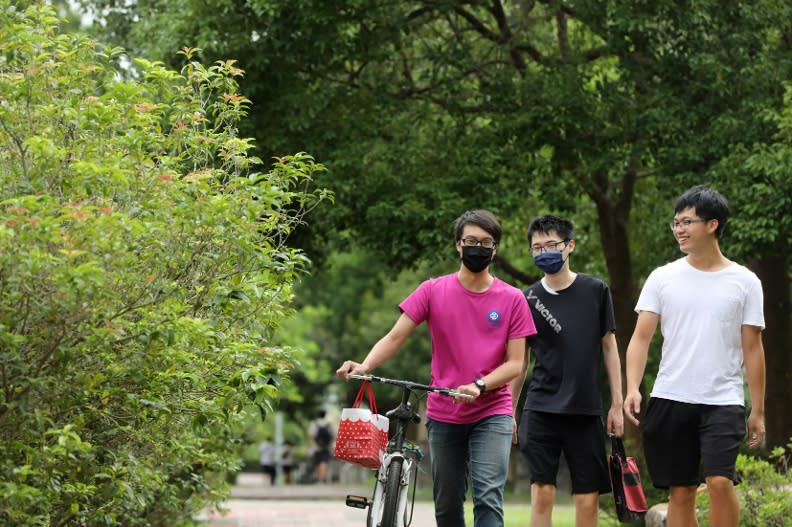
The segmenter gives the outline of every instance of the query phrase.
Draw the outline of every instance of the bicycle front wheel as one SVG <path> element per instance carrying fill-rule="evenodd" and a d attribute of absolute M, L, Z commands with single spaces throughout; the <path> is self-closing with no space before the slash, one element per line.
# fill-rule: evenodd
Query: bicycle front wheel
<path fill-rule="evenodd" d="M 404 460 L 400 458 L 394 458 L 389 465 L 384 494 L 384 502 L 382 514 L 382 520 L 378 527 L 397 527 L 397 519 L 401 486 L 402 465 Z"/>

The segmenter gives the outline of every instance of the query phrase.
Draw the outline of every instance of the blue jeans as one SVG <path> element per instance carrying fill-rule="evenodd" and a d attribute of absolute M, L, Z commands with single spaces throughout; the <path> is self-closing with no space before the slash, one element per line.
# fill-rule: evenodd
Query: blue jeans
<path fill-rule="evenodd" d="M 503 513 L 503 492 L 507 476 L 513 425 L 511 415 L 493 415 L 471 424 L 450 424 L 428 419 L 426 424 L 431 458 L 436 523 L 438 527 L 464 527 L 464 503 L 469 476 L 472 483 L 472 494 L 474 509 L 474 527 L 500 527 L 504 526 Z"/>

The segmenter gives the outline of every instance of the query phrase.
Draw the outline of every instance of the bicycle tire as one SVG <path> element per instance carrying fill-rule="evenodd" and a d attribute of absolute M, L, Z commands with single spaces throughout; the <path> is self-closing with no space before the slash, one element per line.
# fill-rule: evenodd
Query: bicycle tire
<path fill-rule="evenodd" d="M 393 458 L 388 469 L 384 493 L 385 493 L 384 500 L 382 519 L 379 527 L 397 527 L 397 518 L 399 499 L 401 488 L 401 480 L 403 459 L 399 458 Z"/>
<path fill-rule="evenodd" d="M 367 517 L 367 527 L 377 527 L 377 522 L 381 519 L 382 503 L 382 484 L 377 478 L 375 481 L 374 490 L 371 502 L 368 508 Z"/>

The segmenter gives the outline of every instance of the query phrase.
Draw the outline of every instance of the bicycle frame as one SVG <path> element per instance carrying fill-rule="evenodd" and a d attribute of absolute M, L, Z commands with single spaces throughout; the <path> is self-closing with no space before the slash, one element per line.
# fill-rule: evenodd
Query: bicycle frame
<path fill-rule="evenodd" d="M 410 399 L 415 390 L 439 393 L 449 396 L 466 398 L 470 397 L 455 390 L 369 375 L 349 375 L 352 378 L 396 385 L 402 387 L 402 398 L 399 405 L 385 414 L 390 421 L 397 423 L 382 464 L 378 469 L 374 492 L 370 501 L 363 497 L 347 495 L 346 505 L 358 508 L 369 508 L 367 519 L 367 527 L 409 527 L 412 520 L 412 506 L 408 517 L 407 508 L 411 475 L 417 482 L 416 464 L 424 457 L 419 448 L 405 449 L 405 441 L 408 424 L 419 423 L 421 418 L 413 408 Z M 414 505 L 415 486 L 414 480 L 412 501 Z"/>
<path fill-rule="evenodd" d="M 383 527 L 389 524 L 393 527 L 407 527 L 412 521 L 412 511 L 408 519 L 407 508 L 409 497 L 410 478 L 413 472 L 415 461 L 400 452 L 387 453 L 378 472 L 373 495 L 369 505 L 369 512 L 367 518 L 367 527 Z"/>

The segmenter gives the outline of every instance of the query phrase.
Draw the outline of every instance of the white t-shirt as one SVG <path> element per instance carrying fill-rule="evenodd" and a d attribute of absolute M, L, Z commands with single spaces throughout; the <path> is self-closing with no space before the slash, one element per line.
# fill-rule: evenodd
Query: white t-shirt
<path fill-rule="evenodd" d="M 706 272 L 695 269 L 684 257 L 654 270 L 648 278 L 641 292 L 636 308 L 636 312 L 647 311 L 660 315 L 660 323 L 663 340 L 661 362 L 651 396 L 682 402 L 713 405 L 744 405 L 743 358 L 741 339 L 741 326 L 748 325 L 764 328 L 762 284 L 755 274 L 744 266 L 734 263 L 720 271 Z"/>
<path fill-rule="evenodd" d="M 274 462 L 273 458 L 274 454 L 274 447 L 272 443 L 266 440 L 259 443 L 260 463 L 262 465 L 272 465 Z"/>

